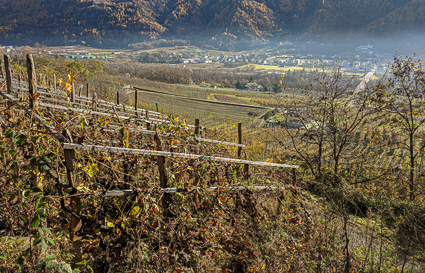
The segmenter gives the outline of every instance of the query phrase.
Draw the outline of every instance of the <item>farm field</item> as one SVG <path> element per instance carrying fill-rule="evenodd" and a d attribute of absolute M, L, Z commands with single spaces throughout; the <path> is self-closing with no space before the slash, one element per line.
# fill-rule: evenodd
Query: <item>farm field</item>
<path fill-rule="evenodd" d="M 246 106 L 240 106 L 228 104 L 219 104 L 192 100 L 188 98 L 169 96 L 156 93 L 144 92 L 140 92 L 139 98 L 139 102 L 142 107 L 146 109 L 155 109 L 157 103 L 160 112 L 169 115 L 180 116 L 185 117 L 190 120 L 194 120 L 195 118 L 199 118 L 203 124 L 214 127 L 219 125 L 232 124 L 239 122 L 246 123 L 251 123 L 255 120 L 269 111 L 267 108 L 257 108 Z"/>

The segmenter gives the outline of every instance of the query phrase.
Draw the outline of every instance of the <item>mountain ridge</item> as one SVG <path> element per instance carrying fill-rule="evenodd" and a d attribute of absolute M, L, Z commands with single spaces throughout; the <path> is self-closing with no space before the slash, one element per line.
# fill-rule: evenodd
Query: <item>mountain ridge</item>
<path fill-rule="evenodd" d="M 118 41 L 127 44 L 135 41 L 163 37 L 185 38 L 202 37 L 213 37 L 222 33 L 229 33 L 238 39 L 267 39 L 275 37 L 285 37 L 290 35 L 296 37 L 316 37 L 334 32 L 341 33 L 372 33 L 392 36 L 395 31 L 406 33 L 419 30 L 423 32 L 425 21 L 422 17 L 425 12 L 425 0 L 349 0 L 345 1 L 327 0 L 199 0 L 103 1 L 73 0 L 0 0 L 0 42 L 15 41 L 37 41 L 62 44 L 73 44 L 86 43 L 93 44 L 112 43 Z"/>

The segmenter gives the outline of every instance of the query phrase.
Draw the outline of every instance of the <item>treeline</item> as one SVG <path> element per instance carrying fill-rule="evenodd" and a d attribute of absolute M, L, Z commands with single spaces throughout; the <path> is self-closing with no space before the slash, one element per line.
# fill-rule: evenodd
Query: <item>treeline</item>
<path fill-rule="evenodd" d="M 302 87 L 308 80 L 311 76 L 305 71 L 290 71 L 284 74 L 284 82 L 281 86 L 279 83 L 282 79 L 282 74 L 268 73 L 264 72 L 246 71 L 240 69 L 224 70 L 192 69 L 178 66 L 155 64 L 140 64 L 136 63 L 126 64 L 110 64 L 104 64 L 105 72 L 115 75 L 119 74 L 166 83 L 187 84 L 195 84 L 207 86 L 213 86 L 227 88 L 234 88 L 243 89 L 246 84 L 251 82 L 255 82 L 264 88 L 259 91 L 272 92 L 282 92 L 286 88 L 294 89 Z"/>

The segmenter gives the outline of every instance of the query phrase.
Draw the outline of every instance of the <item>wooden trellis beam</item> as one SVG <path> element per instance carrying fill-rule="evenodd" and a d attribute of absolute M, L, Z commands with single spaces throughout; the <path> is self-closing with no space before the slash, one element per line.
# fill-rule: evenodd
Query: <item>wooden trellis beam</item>
<path fill-rule="evenodd" d="M 289 168 L 296 169 L 300 167 L 296 165 L 283 164 L 266 162 L 245 160 L 240 159 L 210 156 L 193 154 L 177 153 L 162 151 L 158 151 L 141 149 L 137 149 L 114 147 L 110 147 L 94 145 L 84 145 L 69 143 L 64 143 L 63 146 L 64 149 L 71 149 L 85 151 L 119 153 L 125 154 L 140 155 L 159 156 L 163 156 L 171 158 L 180 158 L 200 160 L 207 160 L 223 162 L 232 163 L 247 164 L 257 166 L 275 167 L 282 168 Z"/>

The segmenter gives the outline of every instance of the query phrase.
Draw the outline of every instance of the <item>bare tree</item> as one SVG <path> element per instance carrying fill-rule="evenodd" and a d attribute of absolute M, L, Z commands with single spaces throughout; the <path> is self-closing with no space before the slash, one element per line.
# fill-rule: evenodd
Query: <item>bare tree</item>
<path fill-rule="evenodd" d="M 324 178 L 332 178 L 328 182 L 340 184 L 341 180 L 341 174 L 346 169 L 341 167 L 342 163 L 348 163 L 353 155 L 349 154 L 349 147 L 356 142 L 355 137 L 356 131 L 366 122 L 368 118 L 375 110 L 367 105 L 371 95 L 365 88 L 359 92 L 354 92 L 359 82 L 357 78 L 344 76 L 339 66 L 331 71 L 317 68 L 314 79 L 303 92 L 301 97 L 293 96 L 294 103 L 282 109 L 285 119 L 284 129 L 291 140 L 289 147 L 302 159 L 314 176 L 324 182 Z"/>
<path fill-rule="evenodd" d="M 391 72 L 386 83 L 383 83 L 376 86 L 376 91 L 373 98 L 376 106 L 382 111 L 382 115 L 385 116 L 387 121 L 396 128 L 399 129 L 401 134 L 407 137 L 407 143 L 401 143 L 402 148 L 407 149 L 409 156 L 409 175 L 408 179 L 409 193 L 409 199 L 414 200 L 417 194 L 417 178 L 415 174 L 416 161 L 419 154 L 424 151 L 425 143 L 420 136 L 423 132 L 423 126 L 425 122 L 425 70 L 422 66 L 423 63 L 414 56 L 404 58 L 396 56 L 391 66 Z"/>

